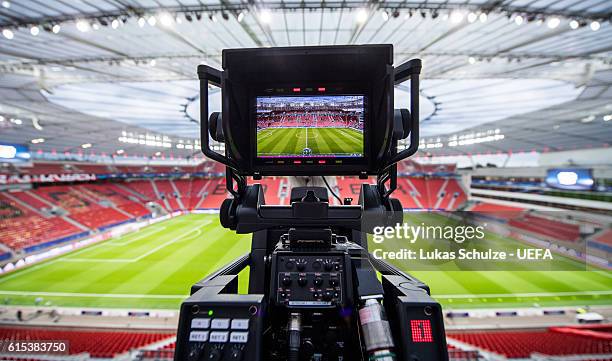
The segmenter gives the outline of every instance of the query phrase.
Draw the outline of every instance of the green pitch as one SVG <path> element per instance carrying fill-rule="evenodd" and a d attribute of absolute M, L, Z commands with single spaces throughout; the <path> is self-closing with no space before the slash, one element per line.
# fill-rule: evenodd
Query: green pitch
<path fill-rule="evenodd" d="M 499 271 L 492 270 L 460 271 L 453 262 L 437 265 L 435 272 L 431 270 L 432 262 L 410 266 L 415 261 L 397 260 L 389 260 L 390 263 L 420 279 L 430 286 L 433 296 L 447 308 L 519 307 L 528 306 L 577 306 L 612 305 L 612 272 L 595 269 L 588 270 L 584 263 L 555 254 L 554 261 L 548 264 L 550 270 L 530 270 L 531 264 L 525 261 L 517 262 Z M 475 248 L 511 249 L 513 247 L 532 248 L 512 239 L 486 232 L 486 246 L 470 245 Z M 405 221 L 414 224 L 452 224 L 453 222 L 438 214 L 422 212 L 411 212 L 406 214 Z M 379 247 L 394 252 L 403 247 L 412 248 L 405 243 L 401 244 L 386 241 L 381 244 L 370 243 L 370 252 Z"/>
<path fill-rule="evenodd" d="M 348 128 L 268 128 L 258 132 L 257 137 L 257 153 L 261 156 L 281 156 L 302 155 L 305 149 L 310 149 L 312 155 L 340 155 L 363 154 L 364 141 L 362 132 Z"/>
<path fill-rule="evenodd" d="M 192 284 L 246 252 L 250 245 L 250 237 L 237 235 L 220 227 L 217 215 L 193 215 L 183 216 L 149 226 L 129 235 L 99 243 L 46 262 L 0 277 L 0 298 L 13 304 L 33 304 L 36 298 L 43 298 L 43 304 L 48 302 L 53 305 L 70 306 L 161 308 L 169 309 L 176 308 L 187 295 Z"/>
<path fill-rule="evenodd" d="M 249 250 L 251 236 L 239 236 L 219 226 L 217 215 L 193 215 L 179 217 L 150 226 L 132 234 L 106 241 L 0 277 L 0 300 L 7 304 L 33 305 L 37 299 L 42 304 L 62 306 L 88 307 L 144 308 L 176 309 L 187 295 L 192 284 Z M 458 271 L 447 270 L 410 272 L 430 285 L 433 294 L 446 308 L 525 306 L 540 305 L 612 305 L 612 273 L 601 271 Z M 243 272 L 240 276 L 240 290 L 245 293 L 249 273 Z M 411 271 L 408 262 L 395 263 L 407 271 Z"/>

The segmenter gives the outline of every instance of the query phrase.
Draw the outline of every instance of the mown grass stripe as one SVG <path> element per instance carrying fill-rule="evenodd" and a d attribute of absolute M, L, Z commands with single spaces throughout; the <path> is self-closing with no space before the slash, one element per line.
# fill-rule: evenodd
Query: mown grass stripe
<path fill-rule="evenodd" d="M 327 145 L 329 149 L 329 153 L 332 154 L 342 153 L 342 149 L 341 147 L 336 141 L 334 136 L 330 134 L 331 133 L 327 131 L 323 131 L 319 133 L 323 138 L 323 140 Z"/>
<path fill-rule="evenodd" d="M 350 153 L 362 153 L 363 151 L 363 138 L 360 139 L 350 133 L 354 132 L 346 129 L 343 129 L 339 131 L 342 135 L 342 138 L 346 145 L 347 145 L 347 149 L 351 149 L 352 150 L 348 152 Z"/>
<path fill-rule="evenodd" d="M 270 129 L 271 135 L 263 139 L 260 145 L 258 141 L 258 152 L 263 153 L 273 153 L 276 146 L 278 146 L 278 143 L 281 138 L 282 129 Z"/>

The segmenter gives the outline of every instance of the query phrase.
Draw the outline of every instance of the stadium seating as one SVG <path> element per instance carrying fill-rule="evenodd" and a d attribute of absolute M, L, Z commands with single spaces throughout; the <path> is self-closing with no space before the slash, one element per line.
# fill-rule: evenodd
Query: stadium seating
<path fill-rule="evenodd" d="M 87 193 L 84 188 L 63 186 L 38 187 L 34 192 L 38 195 L 52 203 L 69 212 L 70 218 L 91 229 L 96 229 L 119 223 L 130 219 L 131 218 L 113 208 L 102 206 L 96 202 L 96 199 Z"/>
<path fill-rule="evenodd" d="M 198 208 L 203 198 L 203 195 L 210 184 L 210 179 L 195 178 L 188 180 L 175 180 L 174 182 L 181 194 L 181 199 L 184 206 L 188 209 L 192 210 Z"/>
<path fill-rule="evenodd" d="M 247 183 L 252 184 L 257 183 L 261 184 L 264 192 L 265 200 L 266 204 L 271 205 L 276 205 L 281 204 L 281 200 L 279 194 L 281 189 L 281 185 L 285 178 L 279 178 L 273 177 L 275 178 L 264 178 L 255 182 L 251 180 Z"/>
<path fill-rule="evenodd" d="M 518 207 L 507 206 L 498 204 L 482 202 L 473 206 L 469 211 L 480 212 L 521 212 L 525 210 Z"/>
<path fill-rule="evenodd" d="M 414 209 L 423 208 L 423 207 L 416 198 L 420 196 L 418 194 L 414 189 L 412 182 L 405 178 L 398 178 L 398 187 L 393 196 L 399 199 L 405 209 Z"/>
<path fill-rule="evenodd" d="M 14 197 L 17 198 L 25 203 L 29 204 L 31 206 L 40 210 L 46 209 L 47 208 L 51 208 L 49 204 L 45 203 L 27 191 L 22 191 L 24 192 L 15 192 L 10 194 Z"/>
<path fill-rule="evenodd" d="M 12 221 L 2 220 L 3 243 L 12 249 L 21 249 L 62 238 L 76 235 L 89 230 L 102 229 L 137 218 L 148 216 L 151 212 L 145 203 L 154 202 L 169 211 L 203 209 L 218 209 L 228 194 L 225 189 L 224 178 L 202 178 L 192 177 L 176 179 L 158 178 L 82 183 L 73 185 L 51 184 L 35 184 L 31 190 L 10 193 L 10 198 L 1 198 L 6 211 L 14 215 Z M 412 177 L 398 179 L 398 189 L 393 195 L 400 199 L 405 208 L 454 209 L 467 198 L 454 178 Z M 216 162 L 204 162 L 196 166 L 173 167 L 169 166 L 123 166 L 83 163 L 68 163 L 36 162 L 33 167 L 24 168 L 4 167 L 3 172 L 31 174 L 68 173 L 90 173 L 95 174 L 116 173 L 173 173 L 178 171 L 196 173 L 222 173 L 226 169 Z M 262 183 L 267 204 L 288 204 L 288 195 L 285 189 L 286 179 L 281 177 L 267 177 L 257 182 Z M 356 202 L 359 195 L 361 180 L 348 177 L 337 177 L 337 190 L 341 197 L 352 197 Z M 330 117 L 326 122 L 331 126 L 340 120 Z M 24 203 L 32 208 L 23 207 Z"/>
<path fill-rule="evenodd" d="M 167 201 L 167 207 L 169 211 L 181 210 L 182 208 L 177 200 L 180 195 L 173 187 L 171 181 L 167 180 L 158 180 L 154 181 L 161 199 Z"/>
<path fill-rule="evenodd" d="M 612 229 L 609 229 L 602 232 L 595 237 L 594 240 L 600 243 L 607 245 L 612 246 Z"/>
<path fill-rule="evenodd" d="M 536 352 L 546 355 L 578 355 L 585 354 L 589 355 L 606 354 L 612 353 L 612 342 L 592 337 L 575 335 L 559 332 L 553 328 L 549 330 L 531 331 L 476 332 L 456 334 L 450 334 L 448 337 L 477 347 L 481 349 L 503 355 L 509 358 L 527 358 L 531 354 Z"/>
<path fill-rule="evenodd" d="M 112 358 L 120 354 L 175 336 L 170 333 L 111 331 L 101 331 L 89 329 L 39 328 L 0 326 L 0 339 L 5 340 L 64 340 L 69 342 L 69 354 L 74 355 L 88 352 L 92 358 Z"/>
<path fill-rule="evenodd" d="M 467 197 L 455 179 L 447 178 L 400 177 L 398 181 L 397 189 L 392 196 L 400 200 L 405 209 L 434 209 L 453 210 L 466 201 Z M 337 177 L 337 184 L 342 197 L 351 197 L 358 200 L 360 190 L 361 180 L 349 177 Z"/>
<path fill-rule="evenodd" d="M 465 193 L 456 179 L 449 179 L 444 190 L 445 195 L 444 195 L 443 199 L 437 208 L 449 210 L 453 210 L 467 201 L 467 197 Z"/>
<path fill-rule="evenodd" d="M 151 181 L 147 180 L 141 180 L 137 181 L 127 182 L 123 185 L 140 195 L 145 199 L 150 201 L 158 199 L 157 195 L 154 190 Z"/>
<path fill-rule="evenodd" d="M 176 342 L 171 342 L 161 347 L 156 350 L 150 351 L 145 351 L 140 357 L 145 360 L 153 359 L 155 360 L 166 359 L 170 360 L 173 359 L 176 345 Z"/>
<path fill-rule="evenodd" d="M 362 181 L 357 178 L 351 177 L 337 177 L 336 182 L 340 197 L 343 199 L 348 197 L 353 198 L 355 203 L 358 200 Z"/>
<path fill-rule="evenodd" d="M 81 232 L 78 228 L 66 221 L 60 217 L 54 217 L 46 218 L 24 207 L 0 193 L 0 233 L 2 237 L 0 241 L 7 246 L 13 249 L 18 250 L 42 243 L 58 239 Z"/>
<path fill-rule="evenodd" d="M 142 204 L 142 201 L 137 199 L 133 194 L 113 183 L 107 183 L 105 184 L 90 184 L 82 186 L 82 188 L 88 190 L 100 199 L 104 199 L 110 201 L 118 208 L 126 212 L 135 217 L 141 217 L 150 214 L 149 210 Z"/>
<path fill-rule="evenodd" d="M 579 226 L 574 224 L 569 224 L 546 218 L 529 215 L 525 215 L 518 219 L 511 219 L 508 223 L 509 225 L 531 233 L 546 237 L 549 237 L 555 240 L 568 241 L 573 242 L 579 239 Z"/>
<path fill-rule="evenodd" d="M 224 178 L 215 178 L 211 179 L 210 183 L 204 193 L 205 195 L 203 202 L 201 204 L 200 208 L 209 209 L 215 209 L 219 208 L 224 199 L 226 199 L 228 195 L 225 186 L 225 182 Z"/>
<path fill-rule="evenodd" d="M 46 163 L 37 163 L 32 167 L 25 167 L 19 168 L 19 173 L 22 174 L 38 175 L 45 174 L 61 174 L 74 173 L 72 165 L 65 163 Z"/>

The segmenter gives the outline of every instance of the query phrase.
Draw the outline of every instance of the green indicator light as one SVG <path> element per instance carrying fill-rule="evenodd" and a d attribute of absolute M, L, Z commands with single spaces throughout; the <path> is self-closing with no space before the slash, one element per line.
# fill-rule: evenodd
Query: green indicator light
<path fill-rule="evenodd" d="M 208 316 L 212 316 L 213 314 L 213 310 L 209 310 L 208 312 Z"/>

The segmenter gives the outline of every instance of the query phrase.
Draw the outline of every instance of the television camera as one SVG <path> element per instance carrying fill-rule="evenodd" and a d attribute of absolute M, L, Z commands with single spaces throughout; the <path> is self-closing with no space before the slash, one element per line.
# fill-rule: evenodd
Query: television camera
<path fill-rule="evenodd" d="M 216 360 L 272 361 L 276 360 L 307 361 L 374 360 L 435 361 L 448 359 L 441 306 L 430 297 L 426 285 L 395 267 L 372 257 L 368 252 L 367 234 L 375 226 L 394 224 L 403 220 L 403 210 L 399 201 L 390 197 L 396 186 L 397 162 L 414 154 L 419 145 L 419 77 L 422 62 L 416 58 L 394 68 L 392 45 L 269 48 L 224 50 L 222 54 L 222 72 L 205 65 L 199 65 L 202 150 L 206 156 L 226 166 L 226 186 L 233 197 L 224 200 L 220 212 L 221 225 L 238 233 L 253 233 L 250 252 L 192 286 L 191 295 L 181 305 L 175 359 L 183 361 Z M 375 175 L 377 184 L 362 184 L 358 202 L 346 197 L 339 205 L 331 205 L 327 187 L 297 187 L 291 190 L 290 205 L 267 205 L 261 184 L 247 185 L 247 176 L 257 180 L 265 176 L 290 176 L 352 175 L 363 179 Z M 394 85 L 410 80 L 410 109 L 394 110 Z M 209 116 L 208 95 L 210 83 L 222 89 L 222 111 Z M 248 294 L 238 294 L 238 274 L 248 268 Z M 210 137 L 226 146 L 223 154 L 211 150 Z M 398 152 L 398 141 L 410 138 L 409 146 Z"/>

